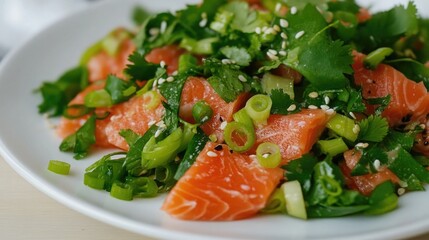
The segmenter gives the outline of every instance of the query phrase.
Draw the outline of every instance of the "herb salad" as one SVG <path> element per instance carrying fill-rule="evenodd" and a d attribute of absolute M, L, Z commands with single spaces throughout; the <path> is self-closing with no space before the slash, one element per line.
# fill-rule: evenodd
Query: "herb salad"
<path fill-rule="evenodd" d="M 56 132 L 64 138 L 59 150 L 73 153 L 76 159 L 83 159 L 96 147 L 121 149 L 105 156 L 87 168 L 83 182 L 89 187 L 109 191 L 112 196 L 124 200 L 152 197 L 168 191 L 162 209 L 174 217 L 193 220 L 234 220 L 250 217 L 258 213 L 280 213 L 302 218 L 336 217 L 354 214 L 381 214 L 397 208 L 399 196 L 407 192 L 424 190 L 424 184 L 429 182 L 427 120 L 429 109 L 429 70 L 424 64 L 429 60 L 427 19 L 419 18 L 415 4 L 399 5 L 387 11 L 373 14 L 353 1 L 290 1 L 286 0 L 236 1 L 205 0 L 199 5 L 191 5 L 174 13 L 166 12 L 152 15 L 136 7 L 133 17 L 139 27 L 137 31 L 120 28 L 114 30 L 84 52 L 78 66 L 64 73 L 57 81 L 44 83 L 38 90 L 44 98 L 38 110 L 53 117 L 62 116 Z"/>

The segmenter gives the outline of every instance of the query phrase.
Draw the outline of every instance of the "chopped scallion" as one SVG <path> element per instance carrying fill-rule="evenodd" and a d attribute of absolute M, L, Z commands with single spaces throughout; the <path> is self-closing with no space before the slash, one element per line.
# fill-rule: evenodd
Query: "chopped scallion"
<path fill-rule="evenodd" d="M 255 124 L 266 124 L 269 117 L 272 104 L 272 101 L 270 97 L 266 95 L 260 94 L 259 94 L 250 98 L 247 102 L 245 107 L 247 114 L 251 117 Z"/>
<path fill-rule="evenodd" d="M 281 155 L 279 146 L 273 143 L 266 142 L 261 144 L 257 147 L 256 153 L 257 159 L 260 165 L 266 168 L 274 168 L 278 166 L 280 164 L 281 160 Z"/>
<path fill-rule="evenodd" d="M 122 200 L 131 201 L 133 198 L 133 188 L 131 185 L 124 183 L 118 182 L 114 182 L 111 189 L 110 194 L 113 197 Z"/>
<path fill-rule="evenodd" d="M 62 161 L 56 160 L 50 160 L 48 166 L 48 170 L 52 171 L 52 172 L 63 175 L 68 175 L 70 171 L 70 164 Z"/>
<path fill-rule="evenodd" d="M 254 130 L 245 124 L 244 124 L 237 122 L 231 122 L 226 125 L 226 126 L 224 130 L 224 135 L 225 141 L 232 150 L 238 152 L 244 152 L 248 150 L 252 147 L 255 142 L 256 136 Z"/>

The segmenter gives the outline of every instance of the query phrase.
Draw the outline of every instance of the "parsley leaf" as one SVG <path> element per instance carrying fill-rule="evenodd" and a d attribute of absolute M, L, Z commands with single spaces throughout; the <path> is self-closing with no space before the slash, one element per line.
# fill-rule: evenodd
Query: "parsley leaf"
<path fill-rule="evenodd" d="M 272 89 L 270 93 L 270 97 L 272 101 L 271 113 L 274 114 L 280 114 L 285 115 L 298 112 L 300 111 L 300 109 L 299 105 L 294 102 L 295 101 L 290 98 L 289 94 L 285 93 L 283 89 Z M 293 104 L 295 104 L 296 108 L 292 110 L 288 108 Z M 292 111 L 288 111 L 288 109 L 290 110 Z"/>
<path fill-rule="evenodd" d="M 59 79 L 54 82 L 45 82 L 35 91 L 40 92 L 43 98 L 43 102 L 38 106 L 39 110 L 39 113 L 50 113 L 50 117 L 56 116 L 60 116 L 65 110 L 69 102 L 82 90 L 88 85 L 88 70 L 84 66 L 79 66 L 65 72 Z"/>
<path fill-rule="evenodd" d="M 207 80 L 219 95 L 227 102 L 231 102 L 235 100 L 238 96 L 241 93 L 245 90 L 243 85 L 239 78 L 240 74 L 247 79 L 250 79 L 245 73 L 240 70 L 239 66 L 232 64 L 222 64 L 218 59 L 212 58 L 207 58 L 204 62 L 204 71 L 206 76 L 210 76 Z"/>
<path fill-rule="evenodd" d="M 131 76 L 131 80 L 135 81 L 140 80 L 146 80 L 151 79 L 155 76 L 157 69 L 159 66 L 158 64 L 148 63 L 145 59 L 144 54 L 142 54 L 138 51 L 135 51 L 130 55 L 128 59 L 131 63 L 132 64 L 128 64 L 126 70 L 125 68 L 125 73 Z"/>
<path fill-rule="evenodd" d="M 380 116 L 370 115 L 368 118 L 364 119 L 358 123 L 360 130 L 359 134 L 358 139 L 362 141 L 379 142 L 381 142 L 388 133 L 389 129 L 389 127 L 388 123 L 386 119 Z"/>
<path fill-rule="evenodd" d="M 78 160 L 83 158 L 87 156 L 89 149 L 96 141 L 95 136 L 95 130 L 96 118 L 93 114 L 77 131 L 64 139 L 60 145 L 60 150 L 64 152 L 71 152 L 75 153 L 74 158 Z"/>

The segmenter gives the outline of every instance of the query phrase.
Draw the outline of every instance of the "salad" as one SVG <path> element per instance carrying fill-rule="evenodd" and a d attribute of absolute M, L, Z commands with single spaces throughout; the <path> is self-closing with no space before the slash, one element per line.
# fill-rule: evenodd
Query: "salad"
<path fill-rule="evenodd" d="M 424 184 L 429 182 L 429 139 L 428 132 L 429 96 L 427 89 L 429 85 L 429 48 L 426 44 L 429 33 L 429 21 L 418 16 L 415 4 L 399 5 L 385 12 L 371 13 L 353 0 L 332 1 L 257 0 L 239 1 L 204 0 L 201 4 L 188 6 L 174 13 L 168 12 L 151 14 L 138 7 L 133 12 L 136 29 L 117 28 L 84 51 L 77 66 L 67 71 L 55 81 L 43 83 L 38 89 L 43 99 L 39 107 L 39 113 L 61 118 L 56 130 L 63 139 L 59 147 L 60 151 L 71 152 L 75 159 L 84 159 L 97 148 L 107 148 L 113 151 L 89 166 L 84 175 L 83 183 L 89 187 L 110 192 L 111 196 L 123 200 L 155 197 L 164 193 L 166 197 L 161 209 L 178 219 L 223 221 L 247 218 L 260 214 L 283 214 L 304 219 L 335 217 L 357 214 L 382 214 L 398 208 L 399 196 L 409 192 L 424 190 Z M 55 173 L 68 174 L 70 165 L 60 161 L 51 161 L 48 168 Z"/>

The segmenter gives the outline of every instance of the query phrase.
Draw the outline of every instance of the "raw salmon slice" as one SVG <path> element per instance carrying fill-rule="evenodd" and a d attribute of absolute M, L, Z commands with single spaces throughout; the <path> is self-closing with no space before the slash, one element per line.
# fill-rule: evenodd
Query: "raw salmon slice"
<path fill-rule="evenodd" d="M 212 118 L 201 126 L 201 129 L 208 135 L 214 134 L 217 138 L 217 142 L 223 142 L 224 136 L 223 138 L 222 122 L 226 121 L 229 122 L 233 120 L 233 114 L 243 106 L 248 98 L 248 94 L 246 93 L 239 95 L 235 101 L 228 103 L 223 100 L 206 80 L 202 78 L 193 77 L 189 77 L 185 84 L 182 92 L 179 116 L 186 121 L 194 123 L 192 115 L 192 108 L 195 103 L 201 100 L 206 101 L 208 105 L 212 108 L 213 112 Z"/>
<path fill-rule="evenodd" d="M 122 42 L 120 49 L 116 56 L 110 56 L 105 50 L 101 51 L 92 57 L 88 62 L 87 66 L 89 73 L 89 81 L 94 82 L 100 80 L 105 80 L 110 73 L 120 78 L 125 79 L 125 74 L 124 76 L 123 71 L 130 62 L 128 61 L 128 57 L 135 49 L 135 45 L 131 39 L 127 39 Z"/>
<path fill-rule="evenodd" d="M 386 166 L 382 166 L 377 173 L 371 173 L 363 175 L 357 176 L 351 176 L 352 169 L 356 166 L 362 155 L 361 151 L 355 150 L 354 149 L 345 152 L 343 156 L 344 156 L 345 161 L 340 163 L 340 168 L 343 173 L 345 177 L 347 186 L 352 189 L 356 190 L 367 196 L 371 194 L 375 187 L 384 182 L 390 180 L 395 183 L 399 183 L 399 180 L 395 174 L 389 170 Z"/>
<path fill-rule="evenodd" d="M 309 152 L 318 139 L 321 134 L 324 131 L 326 123 L 330 120 L 330 115 L 326 114 L 325 111 L 318 109 L 313 110 L 305 109 L 298 113 L 287 115 L 272 115 L 268 118 L 267 125 L 257 127 L 255 130 L 256 136 L 256 142 L 251 152 L 255 152 L 258 145 L 264 142 L 271 142 L 277 144 L 280 148 L 282 159 L 282 164 L 285 164 L 291 160 L 296 159 Z"/>
<path fill-rule="evenodd" d="M 185 53 L 185 50 L 180 48 L 176 45 L 169 45 L 151 50 L 145 57 L 146 61 L 156 64 L 160 64 L 163 60 L 167 67 L 167 74 L 171 74 L 178 69 L 178 61 L 181 54 Z"/>
<path fill-rule="evenodd" d="M 180 219 L 191 220 L 209 220 L 220 221 L 241 219 L 250 217 L 254 215 L 265 206 L 270 195 L 283 177 L 283 172 L 280 168 L 268 169 L 261 167 L 255 159 L 243 154 L 231 153 L 227 145 L 219 145 L 210 141 L 197 158 L 196 161 L 180 180 L 168 195 L 162 207 L 162 209 L 172 216 Z"/>
<path fill-rule="evenodd" d="M 391 102 L 383 112 L 382 116 L 386 118 L 391 126 L 395 126 L 412 121 L 420 121 L 425 118 L 429 111 L 429 95 L 423 83 L 417 83 L 406 78 L 403 74 L 392 67 L 381 63 L 375 70 L 370 70 L 365 68 L 363 62 L 365 55 L 360 53 L 354 52 L 354 62 L 353 66 L 355 83 L 362 87 L 362 94 L 365 99 L 378 98 L 390 95 L 391 97 Z M 370 114 L 374 111 L 374 105 L 367 105 L 367 109 Z"/>
<path fill-rule="evenodd" d="M 62 117 L 56 129 L 57 134 L 62 138 L 64 138 L 76 132 L 85 122 L 89 117 L 89 115 L 85 115 L 75 119 L 70 119 Z M 95 145 L 101 147 L 112 147 L 104 130 L 106 126 L 110 120 L 110 115 L 102 120 L 96 120 L 96 124 L 95 135 L 96 141 Z M 93 83 L 86 88 L 75 97 L 68 105 L 80 104 L 84 104 L 84 99 L 87 94 L 94 91 L 104 88 L 105 82 L 103 81 L 98 81 Z M 101 115 L 105 113 L 106 111 L 110 112 L 114 112 L 114 108 L 97 108 L 97 114 Z"/>
<path fill-rule="evenodd" d="M 107 137 L 109 143 L 117 147 L 126 150 L 130 149 L 124 138 L 119 135 L 119 132 L 124 129 L 130 129 L 139 134 L 142 135 L 150 128 L 150 126 L 160 121 L 164 114 L 165 110 L 161 102 L 157 105 L 150 109 L 146 106 L 148 100 L 141 96 L 136 96 L 127 101 L 122 103 L 115 106 L 115 113 L 111 115 L 109 123 L 105 127 L 105 133 Z"/>

